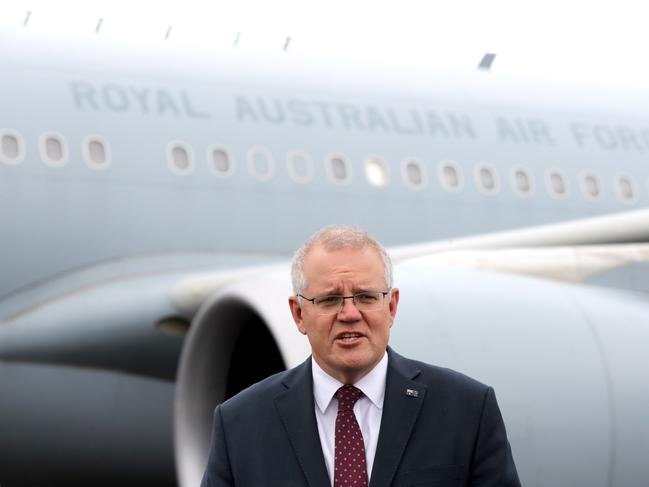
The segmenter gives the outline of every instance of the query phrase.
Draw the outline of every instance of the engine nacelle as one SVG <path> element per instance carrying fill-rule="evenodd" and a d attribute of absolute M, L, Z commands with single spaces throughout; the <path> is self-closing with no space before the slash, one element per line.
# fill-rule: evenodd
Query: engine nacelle
<path fill-rule="evenodd" d="M 245 280 L 229 287 L 206 301 L 194 318 L 184 345 L 177 376 L 174 425 L 177 475 L 182 486 L 199 486 L 206 461 L 209 447 L 213 410 L 216 405 L 246 387 L 272 374 L 297 365 L 309 355 L 308 340 L 296 330 L 289 312 L 288 297 L 292 292 L 287 270 L 283 272 L 271 272 L 258 278 Z"/>

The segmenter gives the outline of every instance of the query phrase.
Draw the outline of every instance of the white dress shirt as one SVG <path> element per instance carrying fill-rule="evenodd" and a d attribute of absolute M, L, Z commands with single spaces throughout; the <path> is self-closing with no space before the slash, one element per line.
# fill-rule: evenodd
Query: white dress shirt
<path fill-rule="evenodd" d="M 364 442 L 369 482 L 377 446 L 385 392 L 388 358 L 387 352 L 379 363 L 366 375 L 353 385 L 362 391 L 363 395 L 355 404 L 353 410 L 360 428 Z M 330 376 L 312 359 L 312 369 L 314 392 L 315 412 L 319 435 L 325 462 L 331 483 L 333 486 L 334 468 L 335 423 L 338 409 L 338 401 L 334 396 L 337 390 L 344 384 Z"/>

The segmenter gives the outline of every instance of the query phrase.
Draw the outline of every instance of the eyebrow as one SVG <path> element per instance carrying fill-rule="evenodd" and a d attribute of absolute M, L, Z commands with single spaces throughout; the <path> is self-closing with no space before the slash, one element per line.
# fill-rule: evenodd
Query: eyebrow
<path fill-rule="evenodd" d="M 340 287 L 334 287 L 332 288 L 328 288 L 327 290 L 317 294 L 319 296 L 340 295 L 344 295 Z M 363 287 L 359 286 L 360 287 L 353 287 L 351 291 L 353 295 L 360 293 L 367 292 L 374 292 L 378 290 L 372 287 L 364 286 Z"/>
<path fill-rule="evenodd" d="M 332 295 L 342 295 L 342 293 L 339 287 L 335 287 L 331 288 L 326 288 L 326 290 L 319 293 L 315 293 L 319 296 Z"/>

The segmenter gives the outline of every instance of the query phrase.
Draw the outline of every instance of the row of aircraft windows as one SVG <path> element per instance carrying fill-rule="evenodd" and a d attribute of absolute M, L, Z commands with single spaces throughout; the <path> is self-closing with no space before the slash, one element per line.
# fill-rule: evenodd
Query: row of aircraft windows
<path fill-rule="evenodd" d="M 53 167 L 62 167 L 68 162 L 69 148 L 63 135 L 53 132 L 41 134 L 39 141 L 39 151 L 43 161 Z M 102 136 L 90 135 L 83 140 L 82 147 L 84 160 L 91 168 L 99 170 L 107 169 L 113 161 L 109 143 Z M 248 150 L 246 160 L 249 173 L 258 180 L 265 181 L 272 179 L 275 171 L 275 159 L 268 147 L 254 146 Z M 170 170 L 177 175 L 190 175 L 194 169 L 194 156 L 192 146 L 182 142 L 171 142 L 167 147 L 167 163 Z M 297 183 L 308 183 L 314 179 L 314 160 L 307 151 L 295 150 L 287 153 L 286 162 L 289 175 Z M 21 162 L 25 155 L 25 146 L 22 137 L 16 131 L 2 130 L 0 134 L 0 163 L 13 164 Z M 235 159 L 231 151 L 224 145 L 211 145 L 207 152 L 208 167 L 214 175 L 225 178 L 231 176 L 235 169 Z M 401 163 L 401 176 L 404 183 L 413 190 L 424 190 L 428 184 L 428 168 L 417 158 L 406 158 Z M 455 162 L 446 160 L 437 165 L 437 176 L 442 186 L 449 192 L 460 192 L 465 186 L 465 176 L 462 167 Z M 473 174 L 476 186 L 484 194 L 497 194 L 501 188 L 500 176 L 493 165 L 483 163 L 475 166 Z M 331 154 L 326 159 L 325 166 L 329 179 L 335 184 L 349 184 L 352 179 L 352 165 L 343 154 Z M 369 184 L 376 187 L 387 187 L 390 182 L 389 168 L 385 160 L 377 156 L 369 156 L 364 162 L 365 175 Z M 534 178 L 524 166 L 515 166 L 510 173 L 510 184 L 514 191 L 521 196 L 527 197 L 533 195 L 536 189 Z M 590 201 L 596 201 L 603 196 L 603 184 L 600 177 L 588 171 L 581 173 L 579 183 L 583 196 Z M 568 186 L 566 178 L 558 169 L 553 168 L 546 170 L 545 187 L 550 195 L 560 199 L 568 196 Z M 634 203 L 638 197 L 638 189 L 633 179 L 628 175 L 618 174 L 614 182 L 614 189 L 618 198 L 625 203 Z"/>

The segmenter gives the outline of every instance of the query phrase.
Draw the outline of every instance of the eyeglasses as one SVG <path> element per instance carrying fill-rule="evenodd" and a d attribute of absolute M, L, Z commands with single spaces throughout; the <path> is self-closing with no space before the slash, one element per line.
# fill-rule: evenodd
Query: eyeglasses
<path fill-rule="evenodd" d="M 317 314 L 322 315 L 330 315 L 339 313 L 344 308 L 344 300 L 351 299 L 355 307 L 360 311 L 370 311 L 378 309 L 382 306 L 385 297 L 391 291 L 385 292 L 373 292 L 365 291 L 351 296 L 329 295 L 317 296 L 312 298 L 308 298 L 301 294 L 296 295 L 310 302 L 314 305 Z"/>

